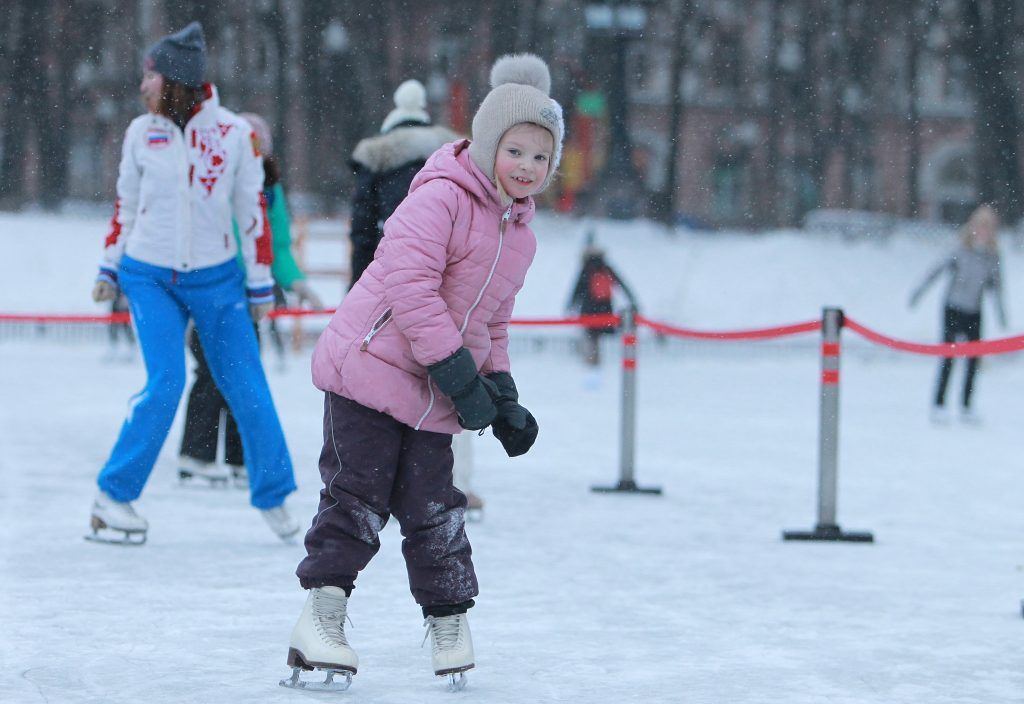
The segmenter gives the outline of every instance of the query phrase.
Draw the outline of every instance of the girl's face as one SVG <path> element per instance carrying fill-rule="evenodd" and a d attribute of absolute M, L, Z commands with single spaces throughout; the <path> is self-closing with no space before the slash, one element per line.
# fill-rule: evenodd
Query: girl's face
<path fill-rule="evenodd" d="M 997 235 L 998 225 L 998 218 L 992 209 L 984 207 L 978 209 L 971 220 L 971 229 L 974 245 L 981 247 L 991 247 L 994 243 Z"/>
<path fill-rule="evenodd" d="M 547 129 L 531 123 L 520 123 L 507 130 L 498 144 L 495 162 L 495 176 L 497 181 L 508 195 L 515 199 L 525 198 L 535 193 L 540 189 L 548 174 L 553 148 L 553 137 Z"/>
<path fill-rule="evenodd" d="M 146 70 L 143 75 L 142 81 L 140 85 L 140 93 L 146 108 L 150 112 L 154 113 L 158 112 L 160 100 L 163 88 L 163 75 L 154 71 Z"/>

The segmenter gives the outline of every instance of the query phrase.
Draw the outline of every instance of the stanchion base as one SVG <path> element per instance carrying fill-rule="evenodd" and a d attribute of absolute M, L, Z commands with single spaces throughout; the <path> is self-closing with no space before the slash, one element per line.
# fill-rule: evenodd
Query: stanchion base
<path fill-rule="evenodd" d="M 816 541 L 852 542 L 874 542 L 873 534 L 869 532 L 843 532 L 838 525 L 830 524 L 819 524 L 811 531 L 783 531 L 783 540 Z"/>
<path fill-rule="evenodd" d="M 620 481 L 616 486 L 592 486 L 591 491 L 598 493 L 637 493 L 644 494 L 661 495 L 662 491 L 661 487 L 640 487 L 633 481 Z"/>

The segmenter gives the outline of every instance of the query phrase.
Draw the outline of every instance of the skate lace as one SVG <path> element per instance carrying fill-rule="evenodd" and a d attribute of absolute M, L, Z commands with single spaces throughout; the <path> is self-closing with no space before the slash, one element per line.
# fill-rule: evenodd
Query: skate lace
<path fill-rule="evenodd" d="M 427 628 L 421 646 L 425 645 L 427 638 L 433 633 L 432 649 L 434 653 L 458 648 L 462 631 L 461 627 L 460 615 L 442 617 L 427 616 L 423 624 Z"/>
<path fill-rule="evenodd" d="M 318 632 L 325 640 L 333 645 L 349 646 L 344 629 L 344 623 L 347 618 L 350 624 L 352 623 L 347 614 L 347 597 L 335 597 L 320 590 L 313 601 L 312 606 L 315 624 Z"/>

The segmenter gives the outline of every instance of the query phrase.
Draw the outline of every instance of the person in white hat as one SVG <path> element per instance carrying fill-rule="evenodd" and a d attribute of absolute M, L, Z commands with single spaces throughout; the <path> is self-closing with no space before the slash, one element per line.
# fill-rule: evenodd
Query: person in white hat
<path fill-rule="evenodd" d="M 352 203 L 350 288 L 354 285 L 370 262 L 383 233 L 383 224 L 406 196 L 413 178 L 429 157 L 442 145 L 457 139 L 458 135 L 446 127 L 432 125 L 427 110 L 425 87 L 417 80 L 411 79 L 400 84 L 394 94 L 394 108 L 383 121 L 378 135 L 361 140 L 355 147 L 349 163 L 356 177 Z"/>

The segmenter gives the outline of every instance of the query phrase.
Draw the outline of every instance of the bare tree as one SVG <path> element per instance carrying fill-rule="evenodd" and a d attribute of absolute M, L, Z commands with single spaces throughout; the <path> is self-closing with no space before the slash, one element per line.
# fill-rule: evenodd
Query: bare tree
<path fill-rule="evenodd" d="M 768 0 L 769 19 L 766 64 L 766 79 L 768 112 L 764 167 L 760 177 L 760 187 L 756 189 L 761 195 L 761 223 L 777 226 L 781 219 L 782 182 L 779 171 L 783 125 L 782 115 L 787 112 L 781 96 L 783 86 L 779 54 L 782 40 L 781 33 L 781 23 L 784 0 Z"/>
<path fill-rule="evenodd" d="M 1011 33 L 1016 23 L 1016 2 L 1012 0 L 961 0 L 961 49 L 968 64 L 976 99 L 974 125 L 977 143 L 976 156 L 978 167 L 978 193 L 981 201 L 996 203 L 1007 221 L 1015 221 L 1022 216 L 1021 192 L 1022 188 L 1017 141 L 1021 131 L 1021 120 L 1015 98 L 1015 88 L 1009 83 L 1016 70 L 1011 59 Z"/>
<path fill-rule="evenodd" d="M 663 192 L 654 199 L 656 217 L 665 224 L 671 226 L 674 217 L 676 193 L 678 186 L 678 161 L 683 128 L 684 110 L 684 98 L 681 85 L 690 48 L 687 44 L 688 28 L 693 17 L 694 11 L 692 0 L 672 0 L 671 4 L 672 40 L 669 77 L 670 112 L 668 128 L 668 142 L 669 146 L 667 158 L 665 184 Z"/>
<path fill-rule="evenodd" d="M 39 55 L 44 42 L 43 34 L 46 24 L 47 5 L 33 0 L 19 0 L 11 4 L 10 10 L 13 20 L 10 26 L 13 36 L 7 39 L 14 44 L 10 56 L 7 100 L 3 112 L 3 157 L 0 163 L 0 201 L 10 204 L 19 204 L 26 198 L 29 141 L 38 135 L 37 119 L 46 109 L 38 87 L 44 84 L 43 64 Z"/>
<path fill-rule="evenodd" d="M 907 210 L 910 217 L 916 217 L 919 210 L 919 166 L 921 158 L 921 138 L 920 117 L 918 105 L 919 81 L 919 67 L 923 44 L 922 37 L 926 35 L 932 18 L 931 8 L 932 4 L 929 0 L 916 0 L 903 4 L 903 19 L 907 41 L 905 53 L 906 109 L 908 149 L 907 166 L 907 177 L 908 189 Z"/>

